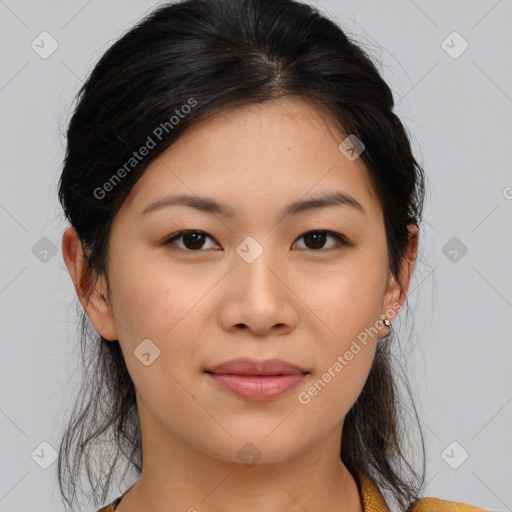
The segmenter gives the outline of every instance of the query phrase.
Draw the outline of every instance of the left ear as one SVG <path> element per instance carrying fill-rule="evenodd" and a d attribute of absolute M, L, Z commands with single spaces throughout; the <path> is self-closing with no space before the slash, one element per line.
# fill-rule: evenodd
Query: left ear
<path fill-rule="evenodd" d="M 400 265 L 400 273 L 398 282 L 394 275 L 390 275 L 389 282 L 385 294 L 381 315 L 382 319 L 387 318 L 392 322 L 403 305 L 410 283 L 414 268 L 417 255 L 419 234 L 418 226 L 411 224 L 408 226 L 409 236 L 408 245 L 404 256 Z M 379 337 L 383 337 L 389 334 L 390 327 L 384 326 L 379 331 Z"/>

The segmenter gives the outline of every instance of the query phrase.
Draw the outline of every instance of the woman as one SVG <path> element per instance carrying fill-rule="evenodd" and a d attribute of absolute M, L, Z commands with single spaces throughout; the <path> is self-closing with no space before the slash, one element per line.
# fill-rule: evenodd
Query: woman
<path fill-rule="evenodd" d="M 115 43 L 102 57 L 83 87 L 67 133 L 68 147 L 58 195 L 71 226 L 63 234 L 62 253 L 84 310 L 82 322 L 84 352 L 91 349 L 83 391 L 59 452 L 59 482 L 66 504 L 73 507 L 78 473 L 84 460 L 96 503 L 105 501 L 121 453 L 138 480 L 101 512 L 170 511 L 384 511 L 483 510 L 469 505 L 419 496 L 425 476 L 415 470 L 403 453 L 403 415 L 390 362 L 391 324 L 404 302 L 416 259 L 424 191 L 424 173 L 413 156 L 404 127 L 393 112 L 392 93 L 368 57 L 333 23 L 310 7 L 290 0 L 188 0 L 161 6 Z M 87 319 L 96 333 L 86 345 Z"/>

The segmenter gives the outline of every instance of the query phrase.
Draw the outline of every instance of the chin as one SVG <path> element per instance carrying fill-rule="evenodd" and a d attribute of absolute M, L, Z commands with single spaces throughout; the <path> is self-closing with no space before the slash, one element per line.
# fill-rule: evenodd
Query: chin
<path fill-rule="evenodd" d="M 207 451 L 212 455 L 218 459 L 230 463 L 237 463 L 248 466 L 252 466 L 255 464 L 277 464 L 285 462 L 293 458 L 300 449 L 298 442 L 291 437 L 289 431 L 284 430 L 280 435 L 275 432 L 267 436 L 272 429 L 268 429 L 255 435 L 250 435 L 246 432 L 238 435 L 232 431 L 233 438 L 226 439 L 224 435 L 223 442 L 215 442 Z M 213 440 L 210 437 L 209 442 Z"/>

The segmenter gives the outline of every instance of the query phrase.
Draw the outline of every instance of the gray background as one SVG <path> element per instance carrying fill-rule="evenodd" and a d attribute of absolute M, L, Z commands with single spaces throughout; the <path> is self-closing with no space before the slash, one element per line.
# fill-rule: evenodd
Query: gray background
<path fill-rule="evenodd" d="M 426 435 L 428 496 L 462 501 L 495 510 L 512 511 L 512 389 L 510 321 L 512 317 L 512 178 L 510 153 L 512 102 L 512 1 L 322 0 L 315 5 L 332 16 L 383 65 L 381 69 L 392 89 L 397 103 L 396 110 L 411 132 L 416 155 L 427 173 L 429 187 L 418 263 L 409 294 L 410 314 L 407 323 L 400 314 L 394 326 L 400 337 L 401 355 Z M 64 422 L 71 411 L 78 381 L 74 371 L 77 359 L 75 293 L 60 251 L 62 231 L 67 227 L 55 194 L 65 148 L 64 131 L 72 109 L 74 95 L 96 61 L 116 38 L 159 3 L 138 0 L 112 1 L 56 1 L 0 0 L 0 94 L 2 150 L 0 154 L 0 219 L 1 227 L 0 306 L 2 342 L 0 401 L 0 511 L 62 510 L 51 447 L 58 448 Z M 41 53 L 52 48 L 46 30 L 59 46 L 45 59 L 31 47 L 33 40 Z"/>

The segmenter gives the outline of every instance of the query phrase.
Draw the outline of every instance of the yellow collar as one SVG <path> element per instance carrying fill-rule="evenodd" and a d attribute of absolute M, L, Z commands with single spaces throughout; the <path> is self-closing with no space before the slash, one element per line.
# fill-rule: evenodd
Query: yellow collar
<path fill-rule="evenodd" d="M 390 512 L 384 500 L 383 496 L 374 482 L 367 476 L 358 473 L 354 478 L 355 478 L 359 490 L 363 505 L 363 512 Z"/>
<path fill-rule="evenodd" d="M 375 483 L 368 477 L 357 472 L 354 476 L 361 498 L 363 506 L 363 512 L 390 512 L 382 494 Z M 463 503 L 433 498 L 422 498 L 411 507 L 411 512 L 438 512 L 442 510 L 444 512 L 486 512 L 485 509 Z M 115 512 L 115 508 L 122 498 L 133 486 L 134 484 L 113 502 L 97 512 Z"/>
<path fill-rule="evenodd" d="M 363 505 L 363 512 L 391 512 L 386 504 L 382 494 L 374 482 L 367 476 L 357 473 L 354 477 L 358 486 Z M 485 509 L 465 503 L 452 501 L 429 497 L 424 497 L 415 502 L 408 510 L 412 512 L 486 512 Z"/>

